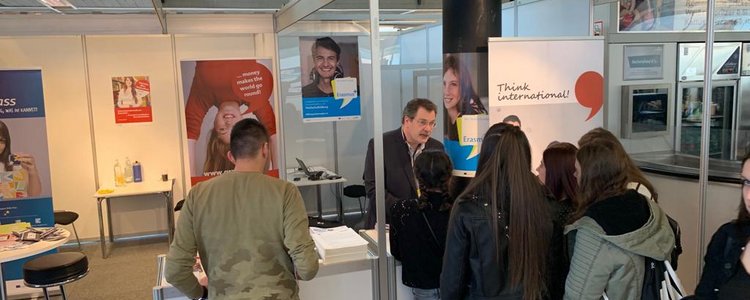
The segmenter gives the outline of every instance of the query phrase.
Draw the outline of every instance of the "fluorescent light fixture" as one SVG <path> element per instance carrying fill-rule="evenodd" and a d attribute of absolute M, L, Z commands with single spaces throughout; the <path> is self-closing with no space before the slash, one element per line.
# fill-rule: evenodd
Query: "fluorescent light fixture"
<path fill-rule="evenodd" d="M 70 7 L 75 9 L 76 7 L 71 4 L 68 0 L 37 0 L 37 1 L 46 6 L 51 8 L 56 7 Z"/>

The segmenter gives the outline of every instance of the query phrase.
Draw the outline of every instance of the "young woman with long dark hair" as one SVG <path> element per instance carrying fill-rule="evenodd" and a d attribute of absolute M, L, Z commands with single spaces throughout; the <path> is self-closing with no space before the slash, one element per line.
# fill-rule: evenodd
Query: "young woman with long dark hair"
<path fill-rule="evenodd" d="M 492 126 L 484 138 L 476 176 L 454 204 L 449 225 L 441 279 L 441 295 L 443 299 L 543 299 L 549 297 L 550 293 L 548 286 L 551 255 L 559 252 L 560 246 L 552 244 L 555 228 L 550 216 L 551 207 L 541 184 L 531 171 L 531 150 L 526 136 L 519 128 L 506 124 Z"/>
<path fill-rule="evenodd" d="M 452 164 L 449 158 L 445 152 L 436 150 L 429 150 L 422 152 L 414 161 L 414 172 L 419 186 L 420 194 L 419 199 L 404 199 L 398 201 L 391 206 L 391 220 L 389 234 L 391 254 L 402 263 L 402 283 L 411 288 L 415 300 L 440 300 L 439 291 L 440 275 L 445 244 L 446 233 L 453 199 L 450 195 L 448 187 L 451 180 Z"/>

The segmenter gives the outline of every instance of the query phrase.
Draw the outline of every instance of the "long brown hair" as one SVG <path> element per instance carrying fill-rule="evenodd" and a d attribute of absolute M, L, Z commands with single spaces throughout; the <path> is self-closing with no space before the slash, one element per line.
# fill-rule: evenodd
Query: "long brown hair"
<path fill-rule="evenodd" d="M 582 217 L 590 206 L 595 203 L 604 199 L 625 193 L 629 182 L 626 172 L 626 166 L 624 162 L 615 155 L 614 150 L 603 141 L 586 144 L 580 148 L 577 154 L 577 158 L 581 168 L 580 175 L 580 191 L 577 203 L 578 204 L 572 220 L 576 220 Z"/>
<path fill-rule="evenodd" d="M 511 286 L 523 288 L 524 299 L 542 299 L 548 292 L 545 282 L 547 267 L 547 257 L 552 231 L 549 213 L 549 205 L 546 201 L 543 188 L 538 180 L 531 172 L 531 151 L 526 135 L 516 126 L 504 126 L 501 133 L 492 133 L 499 136 L 496 147 L 492 148 L 490 153 L 480 152 L 480 158 L 489 154 L 487 162 L 480 165 L 476 175 L 462 195 L 461 199 L 468 199 L 474 194 L 491 201 L 490 219 L 496 222 L 491 222 L 496 244 L 498 262 L 502 262 L 499 244 L 500 236 L 505 235 L 498 227 L 498 216 L 507 219 L 508 249 L 508 259 L 505 263 L 508 267 Z"/>
<path fill-rule="evenodd" d="M 543 153 L 543 162 L 546 170 L 545 179 L 545 184 L 552 193 L 556 200 L 561 201 L 566 201 L 573 204 L 577 197 L 578 193 L 578 184 L 575 175 L 575 168 L 576 154 L 578 150 L 573 144 L 565 142 L 551 144 Z"/>
<path fill-rule="evenodd" d="M 578 142 L 579 147 L 582 147 L 587 144 L 599 141 L 607 141 L 614 155 L 625 164 L 628 181 L 638 183 L 646 187 L 654 201 L 658 202 L 658 194 L 654 186 L 646 178 L 627 153 L 618 139 L 609 131 L 600 127 L 598 127 L 589 131 L 580 138 Z"/>
<path fill-rule="evenodd" d="M 234 164 L 227 159 L 227 154 L 230 150 L 230 145 L 224 143 L 220 140 L 218 135 L 215 130 L 212 130 L 207 145 L 206 157 L 204 165 L 203 172 L 210 172 L 231 170 L 234 169 Z"/>

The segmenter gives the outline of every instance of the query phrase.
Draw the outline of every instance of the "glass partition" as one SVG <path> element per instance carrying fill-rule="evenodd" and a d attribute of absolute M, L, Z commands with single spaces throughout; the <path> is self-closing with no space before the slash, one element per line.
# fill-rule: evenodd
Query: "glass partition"
<path fill-rule="evenodd" d="M 283 157 L 286 164 L 286 178 L 297 185 L 304 198 L 311 225 L 323 227 L 345 225 L 357 231 L 365 228 L 365 217 L 374 207 L 364 194 L 364 187 L 358 191 L 355 187 L 364 185 L 363 177 L 368 143 L 374 136 L 374 120 L 382 120 L 384 132 L 400 128 L 402 107 L 411 99 L 417 97 L 427 98 L 440 105 L 442 101 L 442 12 L 433 10 L 388 9 L 380 11 L 380 57 L 372 57 L 369 15 L 367 11 L 323 8 L 278 33 L 280 103 L 283 113 L 281 120 L 283 131 Z M 382 113 L 375 115 L 373 92 L 373 63 L 380 64 Z M 372 279 L 382 278 L 379 272 L 386 272 L 392 276 L 400 273 L 400 268 L 390 254 L 385 254 L 390 266 L 384 270 L 375 263 L 367 267 L 372 269 Z M 359 232 L 371 244 L 371 260 L 378 257 L 377 244 L 378 236 L 388 233 L 369 230 Z M 356 280 L 355 286 L 366 288 L 358 291 L 364 298 L 368 292 L 366 286 L 371 287 L 374 295 L 382 292 L 373 280 Z M 389 292 L 401 298 L 410 297 L 401 282 L 389 279 Z M 361 263 L 350 261 L 342 264 L 323 262 L 322 269 L 326 265 L 338 272 Z M 436 139 L 442 139 L 442 124 L 438 124 L 432 134 Z M 324 172 L 319 179 L 310 179 L 320 171 Z"/>
<path fill-rule="evenodd" d="M 623 32 L 672 32 L 705 31 L 707 19 L 706 17 L 707 1 L 675 0 L 670 1 L 650 0 L 619 0 L 619 15 L 618 31 Z M 715 0 L 714 21 L 716 31 L 750 31 L 750 5 L 747 1 L 725 0 Z"/>

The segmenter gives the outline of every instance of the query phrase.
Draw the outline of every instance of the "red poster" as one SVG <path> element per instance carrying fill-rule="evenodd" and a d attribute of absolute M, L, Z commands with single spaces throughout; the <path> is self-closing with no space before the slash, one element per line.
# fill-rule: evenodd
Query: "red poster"
<path fill-rule="evenodd" d="M 131 123 L 152 122 L 153 118 L 150 95 L 150 82 L 148 76 L 121 76 L 112 78 L 113 98 L 114 102 L 115 120 L 117 124 L 124 123 Z"/>
<path fill-rule="evenodd" d="M 272 63 L 271 59 L 234 59 L 232 60 L 187 60 L 181 62 L 181 68 L 185 108 L 186 132 L 192 185 L 233 170 L 235 165 L 227 158 L 231 128 L 241 119 L 252 118 L 261 122 L 268 132 L 270 139 L 269 144 L 271 151 L 267 172 L 271 176 L 278 177 L 278 159 L 276 119 L 276 111 L 274 107 Z"/>

